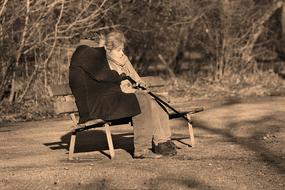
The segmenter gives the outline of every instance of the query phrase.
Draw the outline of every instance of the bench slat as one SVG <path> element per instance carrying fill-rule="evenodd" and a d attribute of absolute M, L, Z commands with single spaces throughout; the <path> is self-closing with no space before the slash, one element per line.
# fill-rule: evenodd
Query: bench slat
<path fill-rule="evenodd" d="M 190 107 L 185 107 L 183 108 L 176 108 L 177 112 L 178 110 L 180 114 L 176 113 L 175 112 L 171 110 L 170 112 L 170 110 L 168 111 L 170 119 L 177 118 L 178 118 L 186 114 L 192 114 L 200 112 L 204 110 L 203 108 L 199 107 L 194 107 L 196 108 Z"/>
<path fill-rule="evenodd" d="M 57 97 L 54 103 L 54 110 L 56 114 L 78 112 L 77 105 L 76 107 L 75 101 L 70 88 L 68 84 L 63 84 L 59 85 L 50 85 L 48 89 L 49 89 L 49 95 Z M 147 77 L 142 77 L 142 78 L 149 86 L 155 90 L 160 89 L 160 87 L 164 87 L 165 86 L 165 82 L 161 77 L 155 76 L 145 76 Z M 193 113 L 200 112 L 195 108 L 191 107 L 191 103 L 189 102 L 181 102 L 179 103 L 170 103 L 170 105 L 180 112 L 183 113 Z M 155 92 L 159 97 L 166 101 L 167 101 L 168 97 L 168 93 L 163 91 L 159 92 L 160 91 L 156 92 Z M 177 114 L 171 110 L 167 108 L 168 113 L 169 111 L 170 118 L 173 117 L 175 118 L 179 116 L 179 114 Z"/>
<path fill-rule="evenodd" d="M 70 98 L 64 101 L 60 100 L 59 101 L 55 101 L 54 106 L 54 110 L 56 114 L 69 113 L 78 112 L 78 110 L 75 103 L 74 98 Z M 171 104 L 170 102 L 170 106 L 171 106 L 181 113 L 196 113 L 204 110 L 202 109 L 204 108 L 190 106 L 186 103 L 184 104 L 188 106 L 184 106 L 180 104 Z M 167 110 L 170 116 L 170 118 L 174 118 L 178 117 L 178 114 L 168 108 L 167 109 Z"/>
<path fill-rule="evenodd" d="M 75 101 L 70 99 L 71 100 L 63 101 L 59 100 L 55 100 L 54 105 L 54 112 L 57 114 L 69 113 L 78 112 L 77 105 L 76 107 Z"/>
<path fill-rule="evenodd" d="M 151 88 L 154 87 L 161 87 L 165 86 L 166 82 L 165 80 L 160 77 L 156 76 L 144 76 L 146 77 L 141 77 L 144 82 L 148 84 Z"/>
<path fill-rule="evenodd" d="M 48 87 L 48 91 L 50 96 L 61 96 L 72 95 L 71 88 L 70 90 L 69 84 L 62 84 L 58 85 L 49 85 Z"/>
<path fill-rule="evenodd" d="M 50 96 L 61 96 L 72 95 L 71 88 L 70 90 L 69 84 L 59 84 L 61 85 L 56 84 L 54 85 L 49 85 L 48 87 L 48 91 Z M 146 76 L 141 78 L 152 88 L 159 87 L 163 87 L 165 85 L 165 81 L 160 77 L 154 76 Z"/>

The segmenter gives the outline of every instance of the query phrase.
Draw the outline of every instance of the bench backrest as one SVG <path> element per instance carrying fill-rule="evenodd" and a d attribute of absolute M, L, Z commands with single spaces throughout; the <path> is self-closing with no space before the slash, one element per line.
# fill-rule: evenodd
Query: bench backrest
<path fill-rule="evenodd" d="M 48 86 L 48 91 L 50 96 L 54 97 L 54 110 L 56 114 L 67 113 L 73 113 L 78 111 L 75 101 L 70 88 L 68 84 L 62 84 L 58 85 L 52 85 Z M 150 89 L 158 89 L 165 86 L 165 81 L 160 77 L 152 76 L 148 76 L 146 77 L 142 77 L 142 78 L 150 87 Z"/>

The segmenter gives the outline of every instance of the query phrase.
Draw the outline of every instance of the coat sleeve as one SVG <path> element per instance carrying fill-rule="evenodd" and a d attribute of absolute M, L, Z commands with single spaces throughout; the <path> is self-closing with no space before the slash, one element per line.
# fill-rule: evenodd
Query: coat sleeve
<path fill-rule="evenodd" d="M 120 75 L 115 71 L 110 69 L 108 62 L 107 62 L 105 50 L 104 50 L 97 48 L 90 48 L 83 56 L 85 57 L 81 58 L 84 60 L 82 66 L 83 70 L 87 73 L 89 77 L 100 82 L 120 83 L 122 79 Z"/>

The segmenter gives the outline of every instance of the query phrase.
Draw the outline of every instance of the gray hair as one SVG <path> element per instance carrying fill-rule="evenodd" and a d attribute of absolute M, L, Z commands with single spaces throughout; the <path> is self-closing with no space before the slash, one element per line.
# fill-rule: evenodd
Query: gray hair
<path fill-rule="evenodd" d="M 82 34 L 82 38 L 80 39 L 90 40 L 94 41 L 99 44 L 101 41 L 104 41 L 105 44 L 105 36 L 101 34 L 93 32 L 87 32 Z"/>
<path fill-rule="evenodd" d="M 106 42 L 105 43 L 106 49 L 111 50 L 116 48 L 120 46 L 120 45 L 124 45 L 126 41 L 126 39 L 123 33 L 118 31 L 113 31 L 115 32 L 109 32 L 111 33 L 107 34 L 106 38 Z"/>

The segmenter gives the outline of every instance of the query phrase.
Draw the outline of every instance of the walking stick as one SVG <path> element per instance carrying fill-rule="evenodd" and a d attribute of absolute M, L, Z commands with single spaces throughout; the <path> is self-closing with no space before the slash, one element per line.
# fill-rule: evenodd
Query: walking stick
<path fill-rule="evenodd" d="M 185 115 L 186 114 L 183 114 L 178 111 L 167 103 L 160 98 L 156 95 L 150 91 L 148 91 L 148 94 L 152 96 L 153 98 L 167 107 L 173 111 L 184 119 L 189 123 L 190 123 L 191 125 L 192 121 L 188 119 Z M 145 87 L 140 85 L 140 83 L 138 83 L 130 77 L 128 75 L 127 78 L 131 83 L 136 84 L 137 87 L 142 89 L 143 90 L 148 90 Z M 203 108 L 200 108 L 195 110 L 195 114 L 197 112 L 203 111 Z"/>
<path fill-rule="evenodd" d="M 178 111 L 167 103 L 160 98 L 151 92 L 149 90 L 148 93 L 149 94 L 158 101 L 164 105 L 169 108 L 184 119 L 189 123 L 192 124 L 192 121 L 188 119 L 185 115 L 186 114 L 183 114 Z M 143 89 L 146 90 L 146 88 Z"/>

